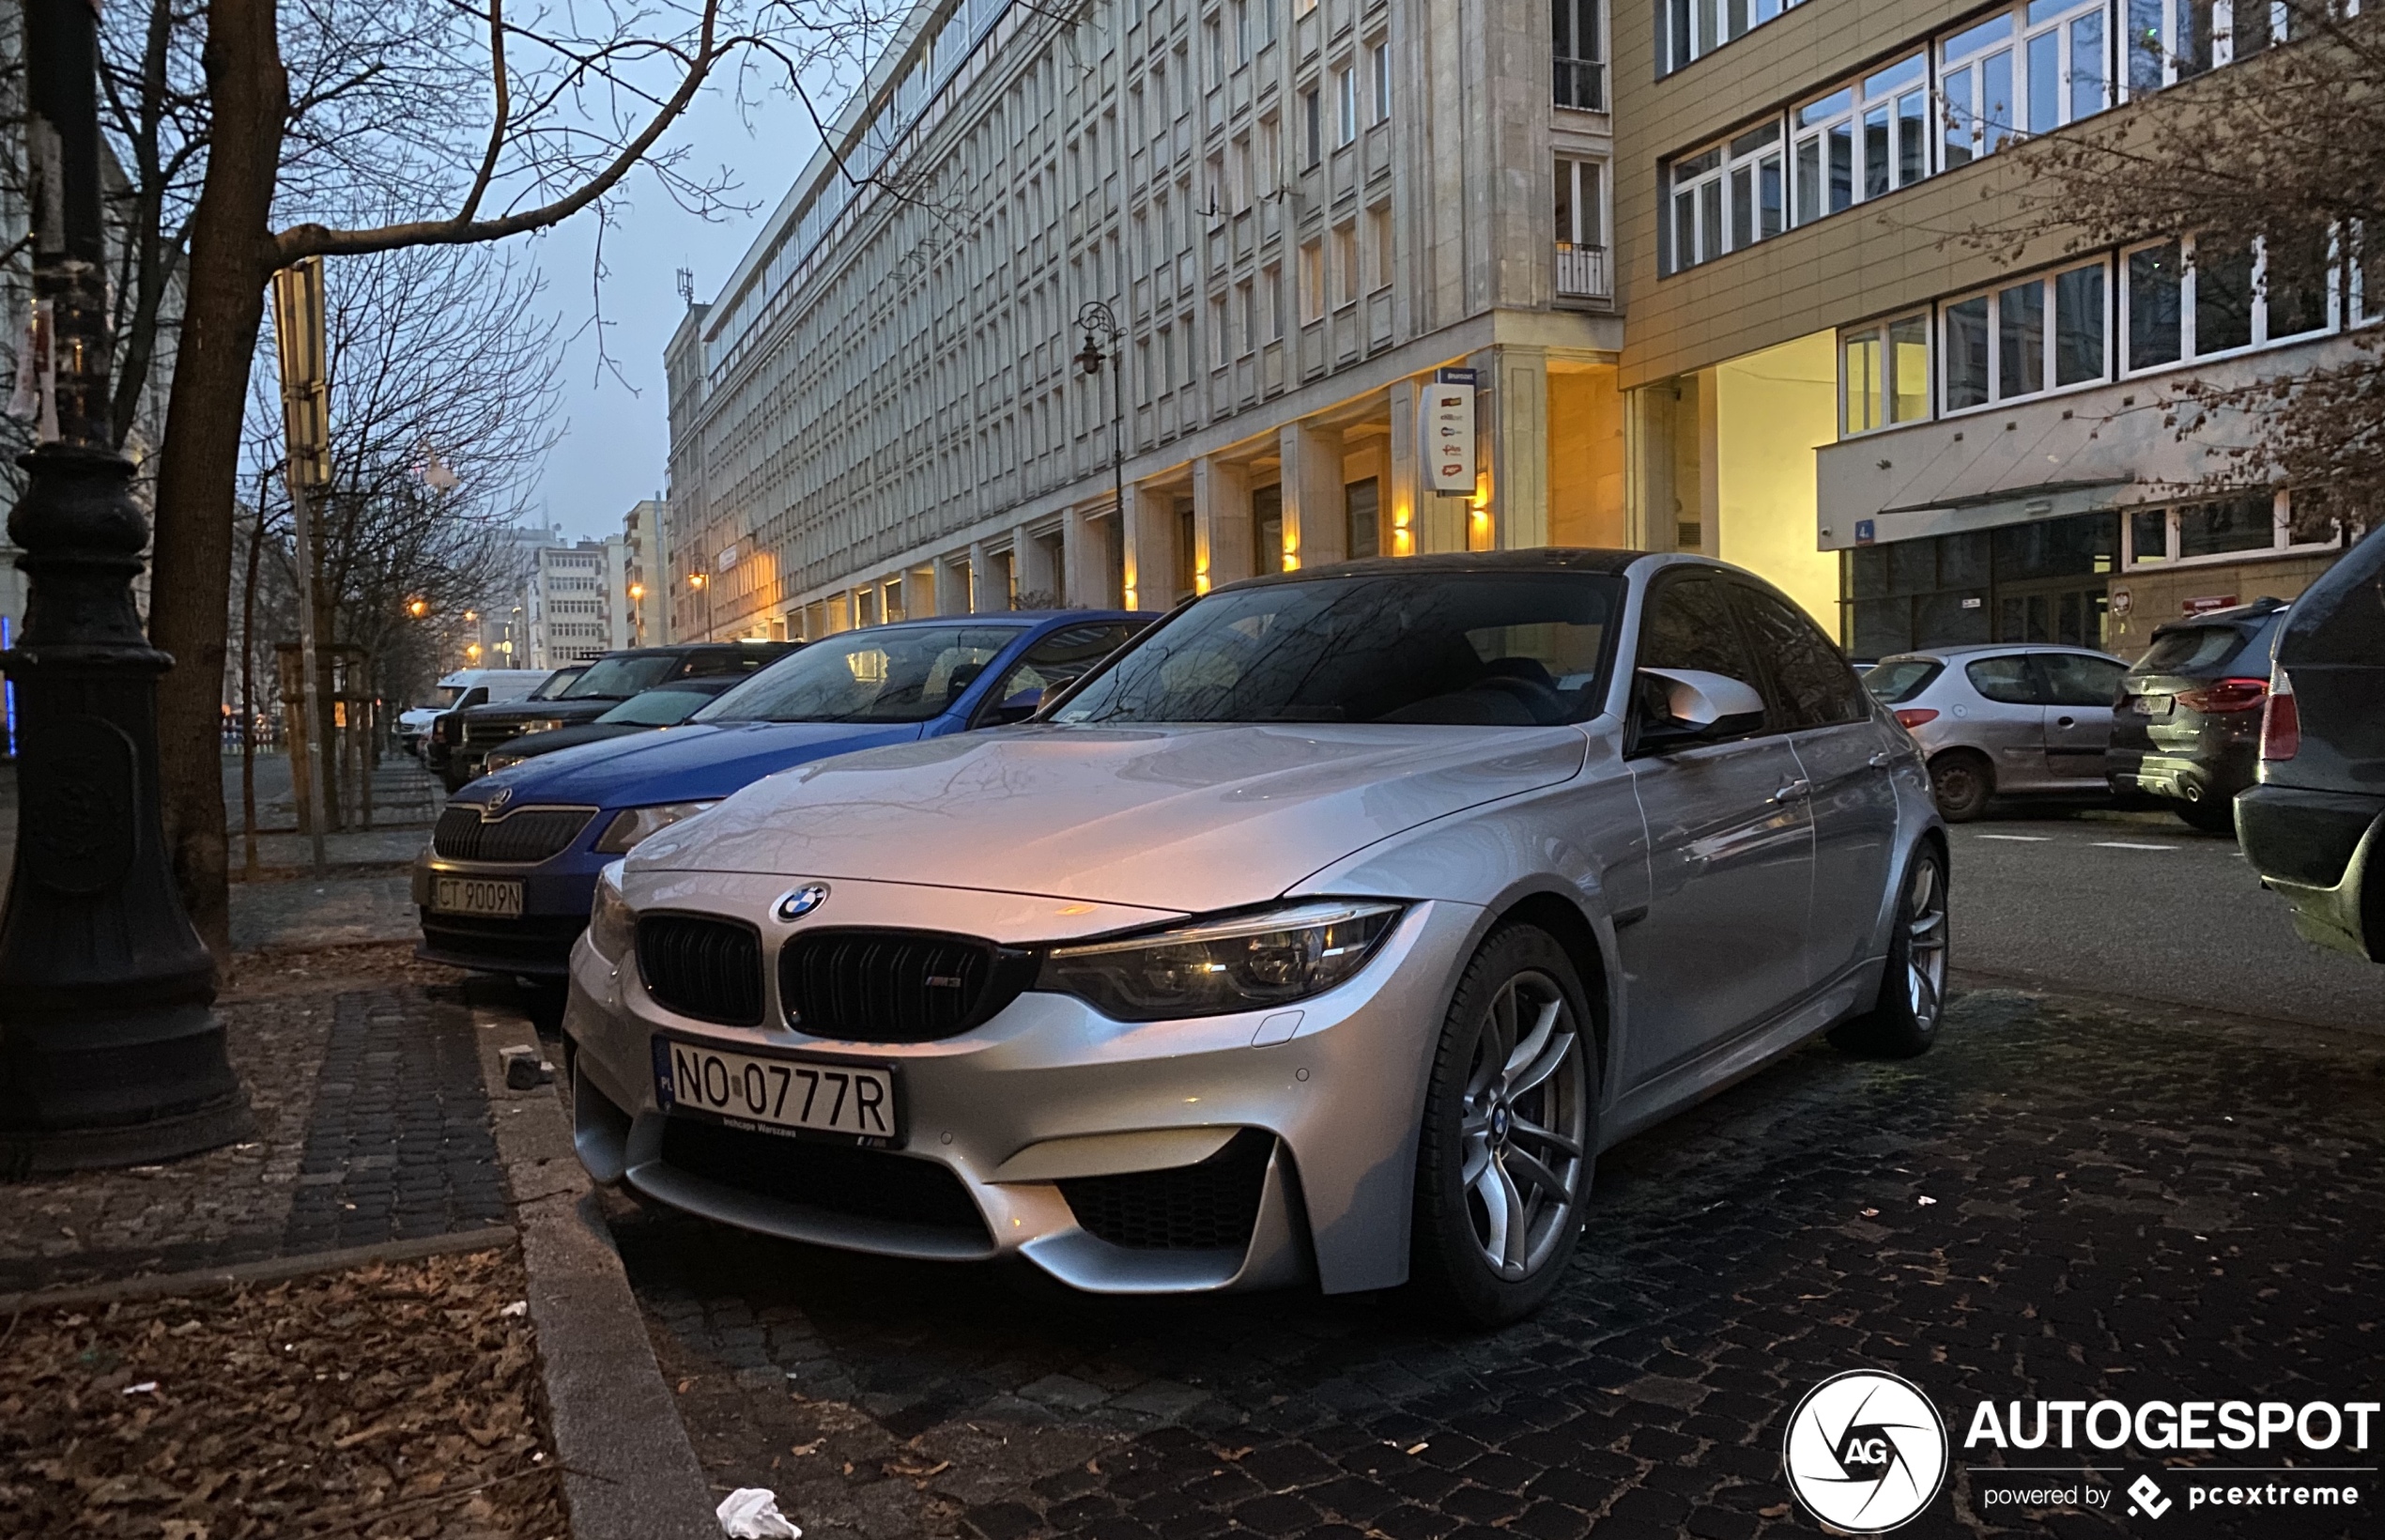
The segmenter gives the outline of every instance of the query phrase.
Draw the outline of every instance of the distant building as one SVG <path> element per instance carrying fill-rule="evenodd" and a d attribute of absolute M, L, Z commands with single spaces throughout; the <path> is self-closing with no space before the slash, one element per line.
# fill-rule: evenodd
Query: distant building
<path fill-rule="evenodd" d="M 628 645 L 655 645 L 669 642 L 672 638 L 669 603 L 669 558 L 667 504 L 660 497 L 639 500 L 624 516 L 622 539 L 625 547 L 625 569 L 616 588 L 627 600 Z"/>
<path fill-rule="evenodd" d="M 624 536 L 614 535 L 603 540 L 582 540 L 571 546 L 550 545 L 537 550 L 529 603 L 529 667 L 552 669 L 592 661 L 606 653 L 632 644 L 626 593 L 628 544 Z"/>

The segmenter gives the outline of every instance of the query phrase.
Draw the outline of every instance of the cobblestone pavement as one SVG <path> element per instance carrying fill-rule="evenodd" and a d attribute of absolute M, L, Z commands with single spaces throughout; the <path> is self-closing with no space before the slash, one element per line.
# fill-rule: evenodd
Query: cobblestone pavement
<path fill-rule="evenodd" d="M 249 1092 L 257 1128 L 251 1141 L 170 1164 L 0 1185 L 0 1292 L 199 1268 L 478 1228 L 506 1220 L 505 1188 L 496 1159 L 470 1015 L 450 973 L 412 962 L 396 948 L 357 948 L 251 965 L 247 977 L 221 1001 L 234 1061 Z"/>
<path fill-rule="evenodd" d="M 2005 991 L 1960 999 L 1936 1052 L 1906 1064 L 1862 1063 L 1817 1044 L 1602 1160 L 1590 1233 L 1563 1287 L 1538 1319 L 1491 1335 L 1454 1335 L 1411 1318 L 1397 1297 L 1110 1301 L 1069 1294 L 1019 1270 L 899 1265 L 808 1250 L 621 1204 L 615 1229 L 698 1450 L 716 1486 L 767 1485 L 809 1535 L 1184 1537 L 1243 1533 L 1421 1540 L 1509 1534 L 1549 1540 L 1814 1534 L 1782 1486 L 1777 1452 L 1787 1410 L 1824 1376 L 1863 1366 L 1906 1374 L 1956 1423 L 1953 1488 L 1902 1533 L 2112 1534 L 2129 1529 L 2126 1514 L 1980 1513 L 1961 1417 L 1981 1398 L 2374 1400 L 2384 1360 L 2377 1329 L 2385 1260 L 2385 1041 L 2366 1036 L 2103 1009 Z M 2350 1531 L 2300 1519 L 2241 1532 L 2323 1536 Z"/>

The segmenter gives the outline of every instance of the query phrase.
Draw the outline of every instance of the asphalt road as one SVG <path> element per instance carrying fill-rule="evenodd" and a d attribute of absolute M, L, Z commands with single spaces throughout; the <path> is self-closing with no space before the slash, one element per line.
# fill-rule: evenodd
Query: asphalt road
<path fill-rule="evenodd" d="M 2385 1031 L 2385 967 L 2304 943 L 2295 934 L 2284 901 L 2264 890 L 2230 838 L 2203 835 L 2164 815 L 2081 814 L 1988 820 L 1954 827 L 1951 897 L 1958 982 L 2003 984 L 2232 1012 L 2251 1017 Z"/>

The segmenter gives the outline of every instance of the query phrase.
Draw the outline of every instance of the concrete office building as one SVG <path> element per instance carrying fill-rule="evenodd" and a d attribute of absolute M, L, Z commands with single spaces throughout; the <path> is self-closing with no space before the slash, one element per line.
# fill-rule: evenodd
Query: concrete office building
<path fill-rule="evenodd" d="M 1617 348 L 1605 243 L 1610 134 L 1595 0 L 1508 0 L 1469 8 L 1389 0 L 1107 0 L 1071 20 L 1001 0 L 924 3 L 835 128 L 841 156 L 817 155 L 715 302 L 691 306 L 666 352 L 670 420 L 670 597 L 677 634 L 815 635 L 899 615 L 1065 601 L 1156 607 L 1251 572 L 1367 554 L 1626 540 Z M 1452 365 L 1478 373 L 1475 473 L 1455 496 L 1423 486 L 1416 443 L 1421 385 Z M 1126 334 L 1097 377 L 1077 368 L 1086 302 L 1107 304 Z M 1125 508 L 1113 494 L 1113 410 L 1123 384 Z"/>
<path fill-rule="evenodd" d="M 624 516 L 622 538 L 626 558 L 621 592 L 626 600 L 628 645 L 639 646 L 665 644 L 672 639 L 667 600 L 669 565 L 667 529 L 667 504 L 660 497 L 639 500 Z"/>
<path fill-rule="evenodd" d="M 2187 499 L 2242 423 L 2180 440 L 2162 409 L 2177 379 L 2266 376 L 2345 355 L 2385 301 L 2385 282 L 2311 250 L 2198 251 L 2194 237 L 2079 252 L 2050 232 L 2017 262 L 1949 236 L 2015 208 L 2017 141 L 2164 95 L 2274 40 L 2207 1 L 1667 0 L 1604 17 L 1595 1 L 1111 0 L 1072 23 L 995 0 L 925 6 L 837 126 L 843 162 L 818 156 L 714 304 L 691 307 L 669 346 L 671 590 L 676 624 L 693 632 L 808 635 L 906 614 L 1061 600 L 1154 607 L 1251 572 L 1369 554 L 1579 543 L 1704 551 L 1764 573 L 1866 656 L 1925 642 L 2046 639 L 2140 651 L 2152 625 L 2195 608 L 2299 591 L 2349 538 L 2327 509 L 2286 487 Z M 1421 397 L 1449 367 L 1475 371 L 1472 473 L 1444 496 L 1418 445 Z M 1109 304 L 1125 328 L 1123 381 L 1075 367 L 1085 301 Z M 1111 493 L 1112 388 L 1124 384 L 1125 509 Z"/>
<path fill-rule="evenodd" d="M 551 669 L 591 662 L 604 654 L 631 644 L 627 575 L 629 546 L 623 535 L 613 535 L 602 540 L 582 540 L 571 546 L 553 545 L 538 548 L 528 592 L 531 667 Z"/>

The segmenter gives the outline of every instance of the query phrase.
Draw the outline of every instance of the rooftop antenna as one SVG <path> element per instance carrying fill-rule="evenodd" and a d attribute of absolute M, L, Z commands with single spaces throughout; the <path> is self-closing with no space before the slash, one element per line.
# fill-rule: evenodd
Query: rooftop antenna
<path fill-rule="evenodd" d="M 692 270 L 683 267 L 675 270 L 675 286 L 685 304 L 692 308 L 694 301 L 694 285 Z"/>

